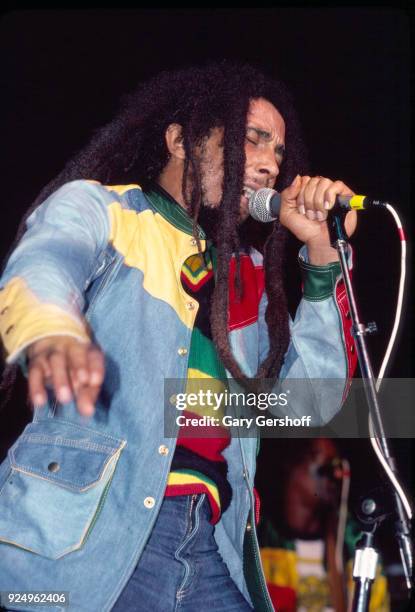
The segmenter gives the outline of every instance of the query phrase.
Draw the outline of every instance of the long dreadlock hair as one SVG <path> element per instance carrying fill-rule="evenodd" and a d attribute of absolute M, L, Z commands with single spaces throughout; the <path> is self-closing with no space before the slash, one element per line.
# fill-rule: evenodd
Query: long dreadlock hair
<path fill-rule="evenodd" d="M 276 221 L 269 228 L 250 219 L 238 230 L 239 209 L 245 168 L 244 144 L 246 135 L 246 119 L 250 101 L 254 99 L 265 98 L 275 106 L 283 117 L 286 127 L 286 156 L 281 168 L 276 187 L 279 191 L 290 184 L 297 173 L 304 173 L 306 166 L 306 155 L 291 97 L 283 84 L 270 78 L 252 65 L 224 61 L 203 66 L 187 68 L 171 72 L 164 72 L 142 84 L 132 93 L 123 98 L 119 112 L 112 121 L 97 131 L 88 144 L 69 161 L 58 175 L 44 187 L 25 216 L 18 230 L 16 241 L 22 236 L 26 219 L 33 210 L 62 184 L 75 179 L 94 179 L 106 184 L 138 183 L 145 189 L 157 180 L 168 160 L 169 153 L 165 141 L 165 131 L 170 124 L 177 123 L 182 127 L 182 137 L 186 155 L 182 188 L 184 198 L 196 228 L 203 194 L 200 158 L 200 147 L 215 127 L 223 128 L 223 152 L 224 166 L 222 202 L 218 210 L 219 217 L 217 243 L 217 279 L 211 306 L 211 324 L 213 340 L 224 364 L 234 377 L 247 385 L 248 379 L 232 355 L 228 335 L 228 316 L 229 272 L 232 255 L 236 253 L 238 269 L 241 238 L 245 247 L 255 244 L 264 253 L 265 287 L 269 299 L 265 317 L 269 332 L 270 348 L 268 355 L 259 367 L 256 378 L 274 378 L 278 375 L 289 340 L 288 313 L 282 275 L 285 231 Z"/>

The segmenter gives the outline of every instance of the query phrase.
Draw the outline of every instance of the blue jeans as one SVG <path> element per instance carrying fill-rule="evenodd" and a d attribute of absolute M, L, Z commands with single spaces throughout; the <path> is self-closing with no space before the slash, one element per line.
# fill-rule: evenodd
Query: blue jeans
<path fill-rule="evenodd" d="M 227 567 L 219 553 L 213 534 L 215 529 L 210 523 L 210 507 L 207 497 L 203 494 L 172 497 L 166 497 L 148 542 L 137 566 L 111 612 L 150 611 L 159 612 L 248 612 L 253 610 L 241 593 L 231 578 Z"/>

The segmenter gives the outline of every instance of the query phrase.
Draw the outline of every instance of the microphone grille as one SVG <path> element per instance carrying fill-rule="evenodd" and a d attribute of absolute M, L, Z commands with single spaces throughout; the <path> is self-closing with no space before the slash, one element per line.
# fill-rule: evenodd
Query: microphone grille
<path fill-rule="evenodd" d="M 270 212 L 270 208 L 269 203 L 272 196 L 275 192 L 269 188 L 261 188 L 252 194 L 249 200 L 249 211 L 251 216 L 256 220 L 262 222 L 269 222 L 274 221 L 276 217 L 273 217 Z"/>

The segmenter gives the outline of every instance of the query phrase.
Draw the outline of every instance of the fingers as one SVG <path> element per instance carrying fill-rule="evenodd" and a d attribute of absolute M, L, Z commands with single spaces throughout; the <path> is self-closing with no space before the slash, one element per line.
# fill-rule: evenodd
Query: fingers
<path fill-rule="evenodd" d="M 47 400 L 46 383 L 47 378 L 45 369 L 41 360 L 39 358 L 30 365 L 28 379 L 29 396 L 34 406 L 41 406 L 45 404 Z"/>
<path fill-rule="evenodd" d="M 67 357 L 65 353 L 58 350 L 53 350 L 49 352 L 49 363 L 51 370 L 51 378 L 53 387 L 57 400 L 62 404 L 70 402 L 72 399 L 72 394 L 70 381 L 68 376 Z"/>
<path fill-rule="evenodd" d="M 284 191 L 285 198 L 292 206 L 296 207 L 296 201 L 300 192 L 302 185 L 302 177 L 299 175 L 297 175 L 292 182 Z"/>
<path fill-rule="evenodd" d="M 48 339 L 34 343 L 28 352 L 29 362 L 29 392 L 31 400 L 35 405 L 44 405 L 47 400 L 46 386 L 50 384 L 58 401 L 63 404 L 75 399 L 79 413 L 85 416 L 93 416 L 94 408 L 105 374 L 104 358 L 102 353 L 96 346 L 84 344 L 73 338 Z"/>
<path fill-rule="evenodd" d="M 282 200 L 279 218 L 282 225 L 292 232 L 297 239 L 306 244 L 309 250 L 310 258 L 316 265 L 322 265 L 333 260 L 338 255 L 331 245 L 329 229 L 326 222 L 328 211 L 334 206 L 337 195 L 354 195 L 352 190 L 341 181 L 336 181 L 320 176 L 302 176 L 281 192 Z M 346 231 L 350 237 L 356 226 L 356 214 L 352 211 L 347 214 L 345 221 Z"/>
<path fill-rule="evenodd" d="M 325 199 L 327 203 L 326 208 L 327 210 L 332 208 L 334 206 L 337 195 L 350 195 L 351 197 L 355 193 L 341 181 L 335 181 L 327 188 Z"/>
<path fill-rule="evenodd" d="M 71 381 L 77 404 L 80 413 L 90 417 L 94 412 L 94 406 L 98 396 L 104 377 L 104 360 L 102 352 L 92 345 L 86 348 L 76 346 L 71 350 L 69 364 Z"/>
<path fill-rule="evenodd" d="M 303 176 L 302 179 L 302 184 L 300 192 L 297 198 L 297 207 L 299 212 L 311 220 L 320 221 L 326 221 L 328 210 L 334 206 L 337 195 L 353 195 L 353 192 L 341 181 L 335 181 L 319 176 L 313 177 Z"/>

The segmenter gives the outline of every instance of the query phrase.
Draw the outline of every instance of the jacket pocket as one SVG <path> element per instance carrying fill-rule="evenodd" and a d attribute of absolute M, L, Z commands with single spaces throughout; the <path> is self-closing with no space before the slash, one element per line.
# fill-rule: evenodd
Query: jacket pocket
<path fill-rule="evenodd" d="M 82 546 L 95 523 L 111 482 L 114 471 L 125 442 L 90 429 L 57 419 L 30 423 L 9 451 L 7 460 L 9 467 L 0 490 L 0 541 L 25 549 L 51 559 L 56 559 Z"/>

